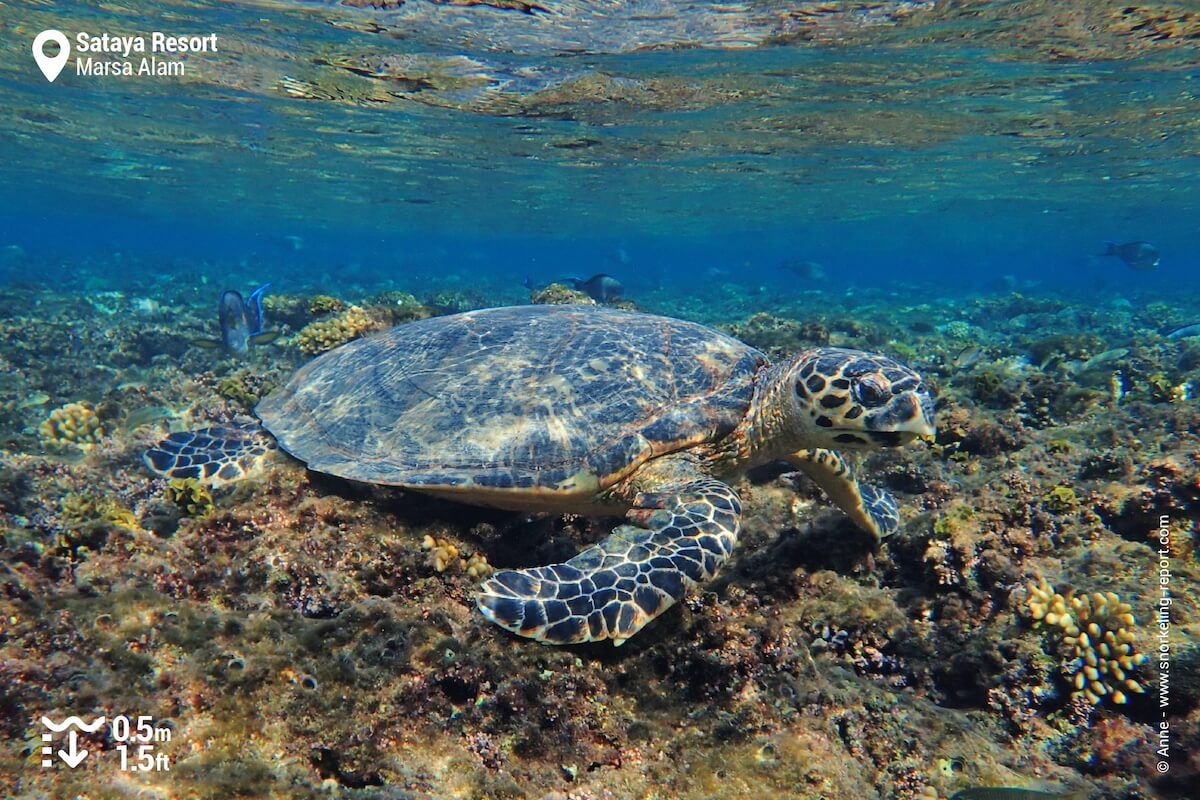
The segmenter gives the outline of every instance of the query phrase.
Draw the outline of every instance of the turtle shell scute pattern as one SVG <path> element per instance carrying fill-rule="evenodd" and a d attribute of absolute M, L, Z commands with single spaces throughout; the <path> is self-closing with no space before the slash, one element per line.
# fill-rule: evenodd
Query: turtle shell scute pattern
<path fill-rule="evenodd" d="M 436 489 L 536 491 L 575 496 L 590 496 L 620 480 L 647 459 L 727 436 L 744 417 L 752 402 L 754 376 L 766 362 L 765 356 L 735 339 L 695 323 L 611 309 L 562 306 L 527 306 L 483 310 L 413 322 L 333 350 L 302 367 L 285 387 L 260 403 L 256 412 L 283 448 L 315 470 L 363 482 Z"/>

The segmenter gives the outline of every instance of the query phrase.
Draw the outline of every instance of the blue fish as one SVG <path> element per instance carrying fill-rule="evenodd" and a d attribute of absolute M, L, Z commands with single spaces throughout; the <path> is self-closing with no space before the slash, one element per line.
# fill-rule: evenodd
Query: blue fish
<path fill-rule="evenodd" d="M 250 328 L 250 337 L 259 336 L 263 331 L 263 316 L 262 299 L 270 285 L 269 281 L 252 292 L 245 302 L 245 312 L 247 323 Z"/>
<path fill-rule="evenodd" d="M 229 352 L 237 354 L 246 354 L 251 344 L 264 344 L 275 340 L 280 333 L 263 331 L 264 318 L 262 304 L 262 299 L 270 283 L 266 283 L 255 290 L 245 300 L 237 290 L 227 290 L 221 293 L 218 306 L 218 316 L 221 336 L 219 341 L 207 340 L 196 340 L 195 344 L 205 347 L 220 347 Z"/>

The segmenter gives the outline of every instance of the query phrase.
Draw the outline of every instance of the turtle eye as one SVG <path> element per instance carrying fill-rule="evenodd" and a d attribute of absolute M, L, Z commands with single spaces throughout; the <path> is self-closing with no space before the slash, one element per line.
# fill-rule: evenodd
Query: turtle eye
<path fill-rule="evenodd" d="M 883 405 L 890 397 L 888 390 L 873 379 L 862 379 L 854 382 L 853 386 L 855 399 L 865 407 L 875 407 Z"/>

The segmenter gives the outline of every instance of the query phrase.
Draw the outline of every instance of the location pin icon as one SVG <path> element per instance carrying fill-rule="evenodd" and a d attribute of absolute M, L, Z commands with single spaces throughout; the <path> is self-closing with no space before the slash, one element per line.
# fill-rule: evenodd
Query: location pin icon
<path fill-rule="evenodd" d="M 38 65 L 48 81 L 53 82 L 58 76 L 69 58 L 70 52 L 70 46 L 69 41 L 63 33 L 57 30 L 50 29 L 40 33 L 33 42 L 32 51 Z M 56 56 L 50 57 L 46 56 L 43 51 L 44 45 L 48 42 L 56 42 L 59 46 L 59 52 Z"/>

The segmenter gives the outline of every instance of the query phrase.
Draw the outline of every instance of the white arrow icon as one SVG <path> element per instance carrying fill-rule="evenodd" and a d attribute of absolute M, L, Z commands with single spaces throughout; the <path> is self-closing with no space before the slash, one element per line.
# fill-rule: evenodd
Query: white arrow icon
<path fill-rule="evenodd" d="M 87 750 L 77 750 L 77 743 L 78 735 L 76 731 L 70 731 L 68 735 L 68 743 L 66 751 L 59 749 L 58 754 L 63 761 L 71 768 L 77 767 L 89 754 Z"/>
<path fill-rule="evenodd" d="M 42 32 L 35 38 L 32 49 L 36 62 L 49 82 L 53 82 L 58 76 L 68 60 L 70 53 L 70 46 L 69 41 L 63 33 L 57 30 L 50 29 Z M 43 51 L 44 45 L 51 41 L 57 43 L 60 49 L 58 55 L 51 57 L 46 56 Z"/>

